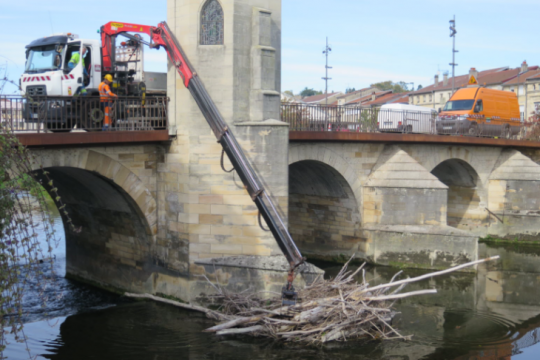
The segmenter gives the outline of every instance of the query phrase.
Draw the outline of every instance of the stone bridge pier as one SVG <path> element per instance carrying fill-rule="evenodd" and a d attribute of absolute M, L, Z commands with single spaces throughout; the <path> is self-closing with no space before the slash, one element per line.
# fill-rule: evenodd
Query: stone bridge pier
<path fill-rule="evenodd" d="M 540 225 L 538 216 L 540 208 L 538 189 L 540 178 L 540 167 L 536 161 L 538 152 L 510 148 L 479 146 L 454 146 L 431 144 L 396 144 L 322 141 L 291 143 L 289 155 L 289 199 L 290 229 L 302 252 L 312 257 L 331 259 L 348 257 L 354 253 L 358 256 L 380 264 L 434 268 L 442 268 L 477 259 L 477 238 L 489 236 L 513 239 L 539 239 Z"/>

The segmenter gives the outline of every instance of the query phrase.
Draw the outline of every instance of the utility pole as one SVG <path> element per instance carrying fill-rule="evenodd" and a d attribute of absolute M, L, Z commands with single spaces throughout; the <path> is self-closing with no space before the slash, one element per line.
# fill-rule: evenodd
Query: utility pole
<path fill-rule="evenodd" d="M 459 52 L 455 49 L 455 34 L 457 33 L 455 23 L 455 14 L 453 20 L 449 21 L 450 25 L 449 30 L 450 28 L 450 35 L 453 39 L 452 59 L 452 63 L 448 64 L 452 66 L 452 94 L 454 93 L 455 89 L 455 68 L 458 64 L 455 63 L 455 53 Z"/>
<path fill-rule="evenodd" d="M 325 80 L 325 88 L 326 104 L 327 107 L 328 103 L 328 91 L 327 93 L 328 87 L 328 80 L 330 80 L 332 79 L 328 77 L 328 69 L 332 69 L 332 67 L 328 66 L 328 56 L 330 51 L 332 51 L 328 44 L 328 37 L 326 37 L 326 46 L 324 52 L 323 50 L 323 54 L 325 54 L 326 58 L 325 72 L 326 76 L 321 79 Z"/>

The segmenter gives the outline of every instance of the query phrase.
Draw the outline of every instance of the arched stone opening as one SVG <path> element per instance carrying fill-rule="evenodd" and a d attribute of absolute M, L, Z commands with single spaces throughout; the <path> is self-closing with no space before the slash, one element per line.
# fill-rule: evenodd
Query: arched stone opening
<path fill-rule="evenodd" d="M 135 201 L 126 191 L 109 179 L 95 172 L 72 167 L 47 167 L 46 171 L 66 207 L 60 211 L 64 225 L 66 244 L 66 276 L 115 290 L 143 291 L 143 282 L 148 278 L 149 268 L 152 264 L 151 252 L 152 244 L 152 231 L 145 216 Z M 67 211 L 77 230 L 73 231 L 63 210 Z M 47 184 L 42 171 L 35 171 L 36 176 L 41 179 L 43 184 Z M 44 186 L 49 191 L 51 186 Z"/>
<path fill-rule="evenodd" d="M 358 247 L 360 239 L 360 232 L 361 218 L 357 201 L 351 187 L 343 176 L 331 166 L 318 161 L 306 160 L 294 163 L 289 166 L 289 229 L 296 243 L 304 254 L 320 257 L 333 256 L 337 254 L 344 254 Z"/>
<path fill-rule="evenodd" d="M 443 183 L 448 186 L 447 217 L 447 222 L 449 226 L 471 230 L 476 226 L 481 217 L 485 217 L 484 211 L 477 213 L 480 206 L 480 197 L 478 193 L 479 176 L 472 166 L 460 159 L 450 159 L 444 161 L 435 167 L 431 172 L 435 176 Z"/>

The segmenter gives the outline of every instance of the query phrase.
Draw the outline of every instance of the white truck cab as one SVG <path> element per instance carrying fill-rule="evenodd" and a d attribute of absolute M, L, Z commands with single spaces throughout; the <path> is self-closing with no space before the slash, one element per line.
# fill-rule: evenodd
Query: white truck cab
<path fill-rule="evenodd" d="M 61 33 L 38 39 L 26 46 L 26 61 L 25 70 L 20 79 L 21 92 L 27 99 L 23 111 L 23 116 L 26 122 L 43 122 L 50 131 L 68 131 L 74 127 L 84 127 L 91 113 L 100 109 L 99 94 L 98 87 L 104 77 L 101 40 L 80 39 L 77 35 L 69 33 Z M 147 92 L 157 95 L 166 95 L 166 73 L 144 73 L 143 46 L 139 40 L 141 36 L 135 35 L 134 39 L 130 38 L 117 44 L 114 37 L 112 46 L 114 67 L 110 72 L 114 78 L 111 91 L 120 96 L 141 96 Z M 145 77 L 149 80 L 149 88 L 145 84 Z M 71 61 L 76 57 L 79 61 Z"/>
<path fill-rule="evenodd" d="M 68 96 L 75 95 L 84 86 L 89 94 L 95 94 L 101 80 L 100 42 L 96 40 L 89 40 L 79 39 L 77 35 L 69 33 L 56 34 L 36 40 L 26 46 L 26 63 L 25 70 L 20 80 L 22 95 L 35 96 Z M 82 46 L 86 47 L 87 51 L 85 55 L 74 68 L 70 68 L 68 64 L 75 53 L 81 54 Z M 86 69 L 88 75 L 84 75 L 83 64 Z"/>

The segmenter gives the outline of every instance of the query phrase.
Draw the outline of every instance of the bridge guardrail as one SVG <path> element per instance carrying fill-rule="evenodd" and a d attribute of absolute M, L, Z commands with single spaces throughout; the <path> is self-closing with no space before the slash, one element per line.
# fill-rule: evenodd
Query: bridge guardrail
<path fill-rule="evenodd" d="M 105 109 L 98 96 L 35 96 L 31 97 L 15 96 L 0 96 L 0 122 L 16 133 L 68 132 L 73 130 L 94 131 L 101 131 L 103 127 Z M 112 124 L 111 131 L 127 131 L 160 130 L 168 129 L 168 97 L 149 96 L 144 99 L 140 97 L 118 97 L 111 102 L 109 114 Z"/>
<path fill-rule="evenodd" d="M 485 118 L 479 117 L 473 118 L 441 116 L 435 111 L 426 107 L 426 111 L 390 110 L 374 108 L 366 108 L 358 106 L 334 106 L 281 103 L 281 119 L 289 124 L 291 131 L 328 131 L 374 133 L 405 133 L 420 134 L 502 138 L 535 141 L 540 141 L 540 115 L 534 115 L 525 121 L 518 119 Z"/>

